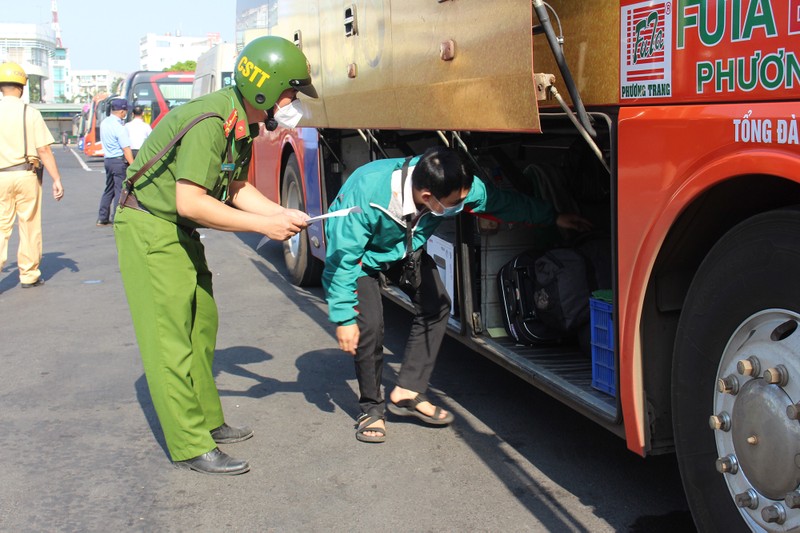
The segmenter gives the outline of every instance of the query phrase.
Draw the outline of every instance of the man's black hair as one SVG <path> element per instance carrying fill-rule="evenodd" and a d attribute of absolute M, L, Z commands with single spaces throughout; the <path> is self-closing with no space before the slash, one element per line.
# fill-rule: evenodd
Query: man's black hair
<path fill-rule="evenodd" d="M 143 115 L 144 111 L 143 107 L 140 105 L 136 105 L 135 107 L 134 105 L 132 112 L 134 116 L 136 116 Z"/>
<path fill-rule="evenodd" d="M 436 199 L 444 198 L 456 191 L 470 188 L 472 184 L 472 176 L 468 174 L 459 154 L 454 150 L 449 148 L 436 146 L 427 149 L 415 166 L 412 175 L 412 183 L 415 189 L 428 189 Z"/>
<path fill-rule="evenodd" d="M 15 87 L 21 89 L 19 90 L 24 90 L 24 85 L 16 83 L 8 82 L 3 82 L 1 83 L 0 84 L 0 90 L 4 87 Z"/>

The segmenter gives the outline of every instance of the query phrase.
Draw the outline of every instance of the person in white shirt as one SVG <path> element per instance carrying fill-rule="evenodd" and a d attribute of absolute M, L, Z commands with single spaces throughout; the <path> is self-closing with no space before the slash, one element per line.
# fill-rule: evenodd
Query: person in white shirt
<path fill-rule="evenodd" d="M 151 126 L 142 119 L 143 111 L 142 106 L 137 105 L 133 107 L 133 119 L 125 125 L 128 131 L 130 140 L 130 146 L 133 153 L 134 159 L 145 140 L 149 135 L 152 130 Z"/>

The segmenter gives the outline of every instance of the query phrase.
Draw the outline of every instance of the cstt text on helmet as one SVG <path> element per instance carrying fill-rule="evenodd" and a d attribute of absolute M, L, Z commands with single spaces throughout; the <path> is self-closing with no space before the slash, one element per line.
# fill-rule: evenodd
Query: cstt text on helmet
<path fill-rule="evenodd" d="M 260 73 L 261 75 L 259 81 L 255 85 L 260 88 L 266 80 L 271 76 L 267 73 L 257 66 L 245 56 L 242 56 L 237 68 L 249 81 L 253 82 Z"/>

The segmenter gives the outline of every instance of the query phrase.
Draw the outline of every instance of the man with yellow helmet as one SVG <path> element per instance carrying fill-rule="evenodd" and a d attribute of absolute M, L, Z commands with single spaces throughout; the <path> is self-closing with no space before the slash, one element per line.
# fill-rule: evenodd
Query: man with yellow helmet
<path fill-rule="evenodd" d="M 0 147 L 0 269 L 7 259 L 8 244 L 15 219 L 18 219 L 20 235 L 17 259 L 21 286 L 25 288 L 37 287 L 44 283 L 39 267 L 42 256 L 41 203 L 41 192 L 40 171 L 42 164 L 53 180 L 52 190 L 53 196 L 58 202 L 64 193 L 59 172 L 50 146 L 54 140 L 39 111 L 21 100 L 28 78 L 22 67 L 15 63 L 8 62 L 0 64 L 0 90 L 3 96 L 0 102 Z"/>
<path fill-rule="evenodd" d="M 297 112 L 295 101 L 298 91 L 316 98 L 305 56 L 295 45 L 284 39 L 274 36 L 257 38 L 244 47 L 236 63 L 235 85 L 190 101 L 170 111 L 145 141 L 133 165 L 128 169 L 126 185 L 114 223 L 120 268 L 152 400 L 164 433 L 171 458 L 178 466 L 209 474 L 240 474 L 250 470 L 247 461 L 234 459 L 218 449 L 216 444 L 237 442 L 253 436 L 251 428 L 226 425 L 212 371 L 218 321 L 217 310 L 212 291 L 212 278 L 196 228 L 257 232 L 278 240 L 288 239 L 307 226 L 305 212 L 286 209 L 266 198 L 247 181 L 253 138 L 258 135 L 260 122 L 272 121 L 289 126 L 296 126 Z"/>

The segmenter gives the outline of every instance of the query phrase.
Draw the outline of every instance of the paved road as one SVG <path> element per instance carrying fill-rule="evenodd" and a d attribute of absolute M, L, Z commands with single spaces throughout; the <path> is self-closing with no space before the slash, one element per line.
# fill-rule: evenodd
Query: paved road
<path fill-rule="evenodd" d="M 336 348 L 320 289 L 304 290 L 291 286 L 283 277 L 281 244 L 274 242 L 255 252 L 259 236 L 203 231 L 221 316 L 215 370 L 228 422 L 253 425 L 257 435 L 249 441 L 224 447 L 230 454 L 250 459 L 252 472 L 238 477 L 213 477 L 171 468 L 146 387 L 117 266 L 112 229 L 94 227 L 97 205 L 103 184 L 102 162 L 90 161 L 86 172 L 72 153 L 56 148 L 56 157 L 64 177 L 66 196 L 60 204 L 44 196 L 44 287 L 22 291 L 15 268 L 16 236 L 12 238 L 10 260 L 0 274 L 0 429 L 0 531 L 536 531 L 683 531 L 692 530 L 673 457 L 642 459 L 628 452 L 621 440 L 451 340 L 446 340 L 431 390 L 458 417 L 455 425 L 441 430 L 391 418 L 385 445 L 358 444 L 351 429 L 357 408 L 352 362 Z M 386 382 L 394 382 L 409 318 L 391 304 L 386 310 L 388 366 Z"/>

